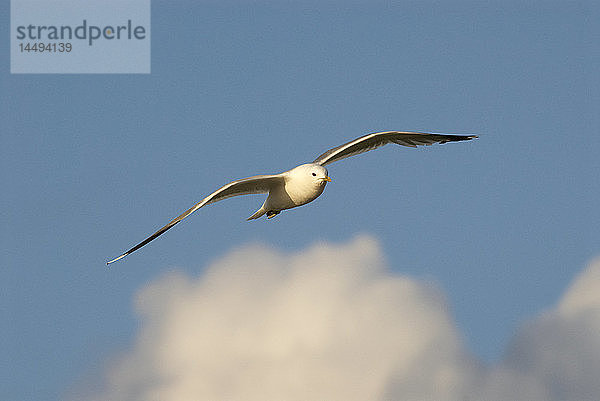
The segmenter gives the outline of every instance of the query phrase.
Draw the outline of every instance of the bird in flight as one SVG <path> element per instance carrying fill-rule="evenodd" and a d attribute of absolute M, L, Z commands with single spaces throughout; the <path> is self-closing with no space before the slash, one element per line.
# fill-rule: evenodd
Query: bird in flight
<path fill-rule="evenodd" d="M 168 223 L 146 239 L 112 260 L 108 261 L 107 265 L 117 261 L 137 250 L 161 235 L 198 209 L 210 204 L 230 197 L 249 194 L 268 193 L 267 198 L 259 209 L 246 220 L 257 219 L 265 214 L 269 220 L 284 210 L 300 206 L 309 203 L 321 195 L 327 182 L 332 182 L 325 166 L 336 161 L 374 149 L 390 143 L 411 147 L 422 145 L 470 140 L 476 138 L 476 135 L 455 135 L 431 133 L 388 131 L 368 134 L 329 150 L 317 157 L 313 162 L 301 165 L 279 174 L 254 176 L 233 181 L 220 188 Z"/>

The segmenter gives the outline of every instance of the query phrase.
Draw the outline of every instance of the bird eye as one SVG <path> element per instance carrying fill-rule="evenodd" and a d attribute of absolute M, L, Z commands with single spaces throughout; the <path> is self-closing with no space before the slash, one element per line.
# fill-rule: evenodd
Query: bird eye
<path fill-rule="evenodd" d="M 313 171 L 312 176 L 316 176 L 316 172 L 315 174 Z"/>

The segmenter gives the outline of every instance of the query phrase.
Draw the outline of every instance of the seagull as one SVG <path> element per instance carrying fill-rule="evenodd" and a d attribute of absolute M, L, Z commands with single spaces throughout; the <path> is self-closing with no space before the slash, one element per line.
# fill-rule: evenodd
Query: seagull
<path fill-rule="evenodd" d="M 432 133 L 388 131 L 386 132 L 370 133 L 331 149 L 320 155 L 311 163 L 303 164 L 282 173 L 271 175 L 258 175 L 233 181 L 225 185 L 206 197 L 161 228 L 146 239 L 117 257 L 107 262 L 108 265 L 122 259 L 155 239 L 197 210 L 212 203 L 235 196 L 251 194 L 268 193 L 267 198 L 259 209 L 246 220 L 252 220 L 257 219 L 266 214 L 267 218 L 271 219 L 284 210 L 304 205 L 312 201 L 321 195 L 327 183 L 332 181 L 325 166 L 348 157 L 372 150 L 390 143 L 411 147 L 434 144 L 469 140 L 479 137 L 475 135 L 456 135 Z"/>

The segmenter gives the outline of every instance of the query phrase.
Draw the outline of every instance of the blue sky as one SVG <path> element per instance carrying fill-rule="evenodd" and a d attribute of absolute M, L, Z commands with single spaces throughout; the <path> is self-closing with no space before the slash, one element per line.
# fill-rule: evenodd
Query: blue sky
<path fill-rule="evenodd" d="M 152 72 L 148 75 L 11 75 L 8 56 L 1 66 L 0 114 L 2 119 L 2 310 L 7 327 L 1 334 L 3 374 L 0 399 L 57 400 L 81 381 L 88 382 L 115 355 L 130 348 L 142 322 L 132 307 L 135 292 L 166 272 L 179 271 L 194 276 L 238 247 L 256 243 L 284 252 L 299 253 L 316 243 L 344 244 L 361 234 L 374 238 L 393 273 L 436 285 L 444 295 L 465 347 L 484 363 L 498 362 L 520 325 L 556 304 L 569 285 L 593 258 L 600 255 L 599 172 L 599 5 L 591 2 L 238 2 L 152 1 Z M 413 150 L 391 146 L 331 165 L 328 169 L 333 180 L 319 199 L 306 206 L 284 212 L 273 220 L 245 221 L 262 203 L 263 196 L 236 197 L 201 210 L 156 241 L 108 269 L 104 264 L 228 181 L 248 175 L 279 172 L 311 160 L 325 150 L 366 133 L 384 130 L 406 130 L 479 134 L 479 140 Z M 9 2 L 0 5 L 3 54 L 9 55 Z"/>

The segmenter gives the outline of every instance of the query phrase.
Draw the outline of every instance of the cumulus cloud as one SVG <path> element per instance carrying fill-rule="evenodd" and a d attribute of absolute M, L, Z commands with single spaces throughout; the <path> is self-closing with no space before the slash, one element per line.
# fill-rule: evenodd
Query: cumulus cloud
<path fill-rule="evenodd" d="M 261 246 L 250 246 L 233 251 L 207 268 L 200 277 L 189 277 L 182 273 L 172 273 L 156 280 L 138 293 L 134 304 L 142 323 L 133 347 L 108 366 L 102 391 L 86 399 L 164 401 L 209 400 L 380 400 L 395 399 L 435 400 L 496 399 L 598 399 L 600 395 L 597 374 L 600 370 L 600 261 L 593 263 L 575 282 L 558 305 L 529 324 L 515 337 L 504 360 L 496 366 L 484 366 L 465 349 L 441 291 L 431 284 L 393 273 L 387 267 L 377 242 L 370 237 L 359 237 L 343 245 L 317 244 L 299 253 L 287 254 Z"/>
<path fill-rule="evenodd" d="M 600 400 L 600 258 L 579 275 L 555 308 L 542 314 L 520 330 L 509 347 L 502 368 L 519 376 L 530 384 L 529 389 L 534 388 L 540 399 L 569 400 Z"/>

